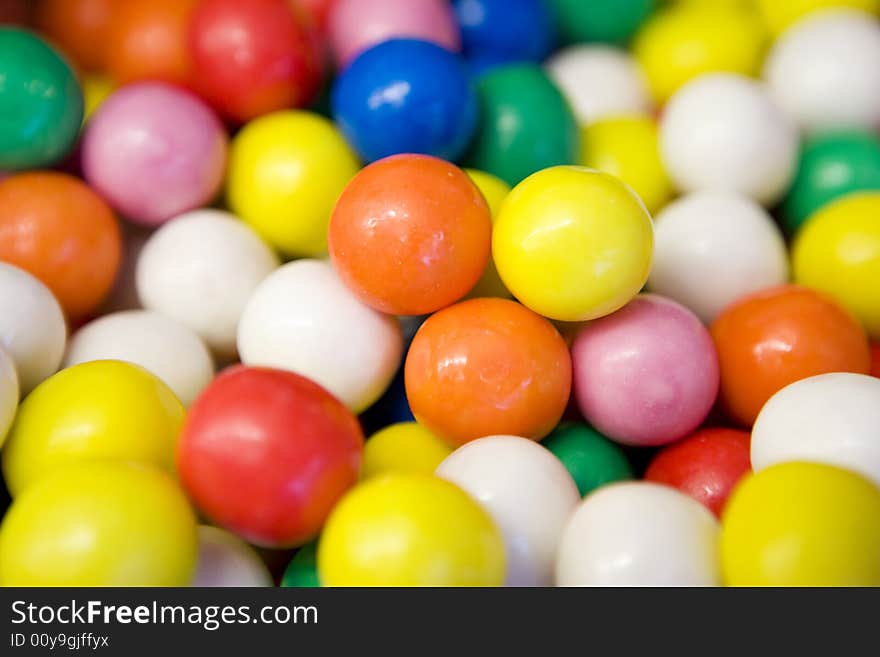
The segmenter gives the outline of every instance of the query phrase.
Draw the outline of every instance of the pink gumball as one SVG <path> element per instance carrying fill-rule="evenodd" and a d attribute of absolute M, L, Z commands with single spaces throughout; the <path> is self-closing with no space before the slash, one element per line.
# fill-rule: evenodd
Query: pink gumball
<path fill-rule="evenodd" d="M 392 38 L 412 38 L 432 42 L 454 52 L 459 51 L 461 46 L 459 30 L 449 3 L 445 0 L 337 0 L 330 12 L 328 29 L 331 45 L 340 70 L 365 49 Z"/>
<path fill-rule="evenodd" d="M 668 444 L 686 436 L 699 426 L 712 408 L 719 386 L 719 366 L 711 336 L 695 314 L 680 304 L 659 295 L 640 295 L 618 312 L 587 324 L 577 334 L 572 347 L 575 393 L 578 405 L 585 418 L 601 432 L 620 443 L 637 446 L 651 446 Z"/>
<path fill-rule="evenodd" d="M 154 226 L 184 212 L 209 204 L 219 191 L 225 172 L 228 139 L 224 127 L 213 111 L 196 96 L 187 91 L 164 83 L 145 82 L 124 86 L 105 100 L 87 124 L 82 145 L 82 166 L 85 180 L 125 217 L 139 224 Z"/>

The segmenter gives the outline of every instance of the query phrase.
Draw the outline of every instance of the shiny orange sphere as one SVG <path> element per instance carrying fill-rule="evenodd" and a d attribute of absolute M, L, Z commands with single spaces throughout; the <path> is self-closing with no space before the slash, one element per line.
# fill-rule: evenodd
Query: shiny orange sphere
<path fill-rule="evenodd" d="M 539 440 L 546 436 L 558 423 L 567 405 L 571 388 L 571 359 L 564 340 L 550 322 L 516 302 L 497 298 L 483 298 L 462 302 L 441 311 L 426 320 L 415 336 L 405 361 L 405 382 L 408 401 L 417 419 L 453 447 L 490 435 L 513 435 Z"/>
<path fill-rule="evenodd" d="M 35 172 L 15 175 L 0 182 L 0 259 L 28 271 L 50 288 L 71 320 L 81 319 L 97 308 L 109 291 L 114 281 L 121 260 L 121 235 L 115 216 L 107 203 L 78 179 L 65 174 L 50 172 Z"/>
<path fill-rule="evenodd" d="M 752 294 L 728 307 L 711 325 L 711 333 L 718 352 L 721 374 L 720 398 L 724 409 L 732 419 L 744 426 L 751 426 L 765 402 L 780 389 L 796 381 L 819 374 L 833 372 L 851 372 L 865 374 L 869 371 L 871 358 L 866 333 L 852 315 L 828 296 L 797 285 L 787 285 Z"/>
<path fill-rule="evenodd" d="M 90 71 L 100 71 L 104 64 L 104 51 L 111 14 L 115 4 L 125 4 L 107 0 L 42 0 L 37 5 L 36 21 L 39 29 L 81 67 Z"/>

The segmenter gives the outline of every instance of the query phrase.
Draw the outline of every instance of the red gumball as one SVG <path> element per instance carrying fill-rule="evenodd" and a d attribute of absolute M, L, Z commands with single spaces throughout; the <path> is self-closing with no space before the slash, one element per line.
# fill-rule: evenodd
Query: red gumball
<path fill-rule="evenodd" d="M 698 431 L 681 441 L 664 448 L 654 457 L 645 474 L 645 480 L 671 486 L 699 501 L 719 517 L 733 488 L 743 475 L 750 471 L 750 436 L 747 432 L 723 428 L 709 428 Z"/>
<path fill-rule="evenodd" d="M 211 521 L 259 546 L 279 548 L 301 545 L 315 536 L 338 499 L 357 482 L 364 438 L 357 419 L 336 398 L 314 382 L 293 373 L 266 368 L 234 366 L 217 377 L 192 405 L 178 445 L 178 467 L 181 481 L 193 502 Z"/>
<path fill-rule="evenodd" d="M 190 43 L 195 71 L 196 88 L 220 113 L 235 121 L 244 122 L 266 113 L 292 107 L 301 107 L 310 103 L 320 89 L 324 66 L 317 29 L 310 26 L 290 0 L 202 0 L 194 12 L 190 28 Z"/>

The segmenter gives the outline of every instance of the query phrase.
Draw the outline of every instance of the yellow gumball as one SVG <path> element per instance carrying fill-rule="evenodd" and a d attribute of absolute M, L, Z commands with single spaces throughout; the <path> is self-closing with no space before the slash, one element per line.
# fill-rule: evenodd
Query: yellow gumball
<path fill-rule="evenodd" d="M 512 189 L 507 183 L 496 176 L 485 172 L 473 169 L 465 169 L 467 174 L 482 193 L 490 209 L 493 222 L 497 216 L 503 201 Z M 508 298 L 512 296 L 499 277 L 493 259 L 490 257 L 482 276 L 466 298 L 496 297 L 501 298 Z"/>
<path fill-rule="evenodd" d="M 610 314 L 630 301 L 644 285 L 651 267 L 653 244 L 653 229 L 650 216 L 643 203 L 631 189 L 614 176 L 582 167 L 560 166 L 539 171 L 517 185 L 504 201 L 493 231 L 492 252 L 501 279 L 518 300 L 537 313 L 558 321 L 584 321 Z"/>
<path fill-rule="evenodd" d="M 867 480 L 849 471 L 822 464 L 790 462 L 768 468 L 748 477 L 735 490 L 727 505 L 722 519 L 721 552 L 723 575 L 727 585 L 744 586 L 880 586 L 880 490 Z"/>
<path fill-rule="evenodd" d="M 22 402 L 2 454 L 3 475 L 11 494 L 16 495 L 39 478 L 58 468 L 82 461 L 127 461 L 151 464 L 173 472 L 177 437 L 184 417 L 184 407 L 167 385 L 145 369 L 125 362 L 106 360 L 83 363 L 61 371 L 43 382 Z"/>
<path fill-rule="evenodd" d="M 304 111 L 283 111 L 261 117 L 248 124 L 234 139 L 231 145 L 227 183 L 227 195 L 230 208 L 274 247 L 289 256 L 320 256 L 326 253 L 328 224 L 332 210 L 343 189 L 359 169 L 359 163 L 343 137 L 333 123 L 319 115 Z"/>
<path fill-rule="evenodd" d="M 766 38 L 765 30 L 757 14 L 750 9 L 732 4 L 685 3 L 670 6 L 658 12 L 643 25 L 634 40 L 634 54 L 644 71 L 653 95 L 658 103 L 664 103 L 682 86 L 692 79 L 709 72 L 729 72 L 753 75 L 757 73 L 763 56 Z"/>
<path fill-rule="evenodd" d="M 36 482 L 12 503 L 0 527 L 0 584 L 7 586 L 184 586 L 190 584 L 197 562 L 197 540 L 196 517 L 182 492 L 170 476 L 152 467 L 120 463 L 81 463 L 59 471 Z"/>
<path fill-rule="evenodd" d="M 774 37 L 779 35 L 789 27 L 810 13 L 819 10 L 842 8 L 855 9 L 877 14 L 880 10 L 880 0 L 754 0 L 763 21 L 767 28 Z"/>
<path fill-rule="evenodd" d="M 84 100 L 84 121 L 88 119 L 101 104 L 115 90 L 115 85 L 112 80 L 104 76 L 93 74 L 86 74 L 82 80 L 82 89 Z"/>
<path fill-rule="evenodd" d="M 360 484 L 344 497 L 330 515 L 319 542 L 317 560 L 319 578 L 324 586 L 501 586 L 505 578 L 505 550 L 500 532 L 489 516 L 476 501 L 455 485 L 431 475 L 397 473 L 374 478 Z"/>
<path fill-rule="evenodd" d="M 673 196 L 673 188 L 664 168 L 660 156 L 657 124 L 652 118 L 639 116 L 624 116 L 601 120 L 582 128 L 580 164 L 616 176 L 632 187 L 652 214 L 660 209 Z"/>
<path fill-rule="evenodd" d="M 391 472 L 416 472 L 432 474 L 436 468 L 452 451 L 447 445 L 422 425 L 415 422 L 402 422 L 387 427 L 379 431 L 367 440 L 364 447 L 363 460 L 361 475 L 364 479 Z"/>
<path fill-rule="evenodd" d="M 794 278 L 797 283 L 822 291 L 833 297 L 857 317 L 874 340 L 880 340 L 880 192 L 851 194 L 823 207 L 810 217 L 796 236 L 792 253 Z"/>

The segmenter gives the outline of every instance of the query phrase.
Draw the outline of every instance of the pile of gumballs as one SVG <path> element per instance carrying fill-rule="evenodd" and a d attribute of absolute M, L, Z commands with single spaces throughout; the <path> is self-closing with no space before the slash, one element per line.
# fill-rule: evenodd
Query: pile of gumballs
<path fill-rule="evenodd" d="M 265 586 L 880 585 L 880 0 L 2 0 L 0 10 L 0 459 L 9 499 L 0 528 L 0 585 Z"/>

